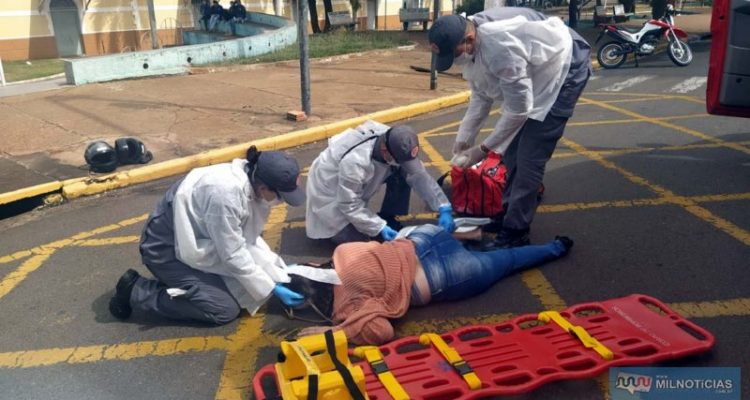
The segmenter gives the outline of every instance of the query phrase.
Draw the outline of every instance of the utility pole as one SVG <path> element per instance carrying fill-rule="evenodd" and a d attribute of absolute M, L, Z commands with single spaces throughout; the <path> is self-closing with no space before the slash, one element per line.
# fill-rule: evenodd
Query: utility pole
<path fill-rule="evenodd" d="M 152 49 L 156 49 L 159 47 L 158 42 L 156 20 L 154 2 L 154 0 L 147 0 L 148 9 L 150 24 L 150 31 L 151 35 Z"/>
<path fill-rule="evenodd" d="M 307 0 L 298 0 L 299 9 L 298 10 L 298 37 L 300 52 L 300 64 L 301 86 L 301 96 L 302 108 L 308 118 L 311 112 L 310 93 L 309 55 L 307 26 L 308 4 Z"/>

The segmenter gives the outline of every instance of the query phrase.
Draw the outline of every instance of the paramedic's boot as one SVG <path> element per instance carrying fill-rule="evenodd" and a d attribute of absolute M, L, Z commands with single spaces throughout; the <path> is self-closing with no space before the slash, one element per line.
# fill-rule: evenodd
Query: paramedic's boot
<path fill-rule="evenodd" d="M 529 229 L 523 229 L 522 230 L 507 228 L 503 228 L 493 241 L 488 246 L 488 250 L 504 249 L 529 245 L 530 244 L 529 235 Z"/>
<path fill-rule="evenodd" d="M 385 220 L 388 226 L 398 232 L 399 231 L 403 228 L 403 226 L 401 222 L 397 220 L 395 215 L 393 215 L 382 213 L 378 213 L 378 216 L 384 220 Z"/>
<path fill-rule="evenodd" d="M 114 296 L 110 299 L 109 306 L 109 310 L 112 315 L 121 320 L 124 320 L 130 317 L 132 310 L 129 301 L 134 285 L 140 276 L 138 272 L 132 269 L 128 269 L 120 278 L 117 283 Z"/>

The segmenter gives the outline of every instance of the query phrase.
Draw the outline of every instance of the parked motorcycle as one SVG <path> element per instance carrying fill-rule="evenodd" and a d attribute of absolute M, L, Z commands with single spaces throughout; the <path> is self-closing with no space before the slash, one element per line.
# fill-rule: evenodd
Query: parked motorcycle
<path fill-rule="evenodd" d="M 653 19 L 646 22 L 640 30 L 631 29 L 614 25 L 604 25 L 597 39 L 596 44 L 606 35 L 615 40 L 603 44 L 597 53 L 597 60 L 601 66 L 608 69 L 620 67 L 626 60 L 628 54 L 633 53 L 635 58 L 636 68 L 638 64 L 638 57 L 653 54 L 662 35 L 668 41 L 667 52 L 671 60 L 678 66 L 684 67 L 690 64 L 693 58 L 692 50 L 686 41 L 680 40 L 688 37 L 687 33 L 674 25 L 674 18 L 675 12 L 674 8 L 670 3 L 665 13 L 659 20 Z"/>

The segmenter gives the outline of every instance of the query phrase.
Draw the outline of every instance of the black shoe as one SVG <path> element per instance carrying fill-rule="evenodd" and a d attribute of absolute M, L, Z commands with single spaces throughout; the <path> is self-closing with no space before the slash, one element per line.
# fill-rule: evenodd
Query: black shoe
<path fill-rule="evenodd" d="M 573 246 L 574 245 L 574 241 L 568 237 L 566 236 L 556 236 L 555 239 L 561 242 L 565 248 L 563 255 L 564 255 L 568 254 L 570 250 Z"/>
<path fill-rule="evenodd" d="M 490 233 L 498 233 L 502 231 L 504 212 L 499 215 L 491 218 L 491 222 L 485 225 L 481 228 L 483 232 Z"/>
<path fill-rule="evenodd" d="M 392 215 L 378 214 L 382 219 L 386 221 L 387 225 L 394 230 L 398 232 L 399 231 L 403 228 L 403 226 L 396 218 L 396 216 Z"/>
<path fill-rule="evenodd" d="M 488 246 L 488 250 L 503 249 L 525 246 L 530 244 L 529 235 L 529 229 L 519 230 L 507 228 L 503 228 L 493 241 Z"/>
<path fill-rule="evenodd" d="M 109 310 L 112 315 L 121 320 L 124 320 L 130 317 L 132 310 L 129 301 L 134 285 L 140 276 L 138 272 L 132 269 L 128 269 L 120 278 L 117 283 L 114 296 L 110 299 L 109 306 Z"/>

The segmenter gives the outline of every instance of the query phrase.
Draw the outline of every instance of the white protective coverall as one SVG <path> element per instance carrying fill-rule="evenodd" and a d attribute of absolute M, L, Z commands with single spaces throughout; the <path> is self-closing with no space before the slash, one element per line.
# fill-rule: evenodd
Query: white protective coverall
<path fill-rule="evenodd" d="M 503 154 L 528 118 L 543 121 L 556 99 L 565 81 L 571 63 L 572 38 L 566 25 L 557 16 L 540 21 L 530 21 L 520 15 L 513 18 L 483 23 L 477 27 L 477 47 L 474 53 L 474 62 L 463 65 L 463 73 L 470 85 L 471 95 L 467 111 L 460 124 L 457 140 L 472 146 L 488 115 L 494 101 L 502 102 L 502 114 L 493 131 L 483 143 L 490 149 Z"/>
<path fill-rule="evenodd" d="M 246 170 L 247 160 L 236 159 L 231 163 L 194 169 L 179 186 L 173 201 L 176 256 L 181 261 L 191 267 L 206 272 L 220 275 L 232 295 L 240 305 L 252 314 L 267 300 L 276 284 L 290 282 L 284 261 L 274 253 L 260 236 L 269 214 L 269 204 L 257 197 L 252 188 Z"/>
<path fill-rule="evenodd" d="M 376 141 L 373 137 L 382 135 L 391 127 L 374 121 L 368 121 L 353 129 L 349 129 L 329 139 L 328 146 L 314 161 L 310 169 L 306 186 L 307 203 L 306 214 L 306 235 L 314 239 L 324 239 L 331 238 L 351 223 L 360 232 L 371 237 L 375 236 L 386 226 L 386 221 L 367 207 L 367 203 L 377 191 L 391 172 L 391 167 L 384 163 L 373 160 L 372 155 Z M 406 181 L 429 206 L 435 212 L 442 206 L 451 204 L 434 178 L 430 176 L 421 162 L 409 163 L 413 168 L 402 165 Z"/>

